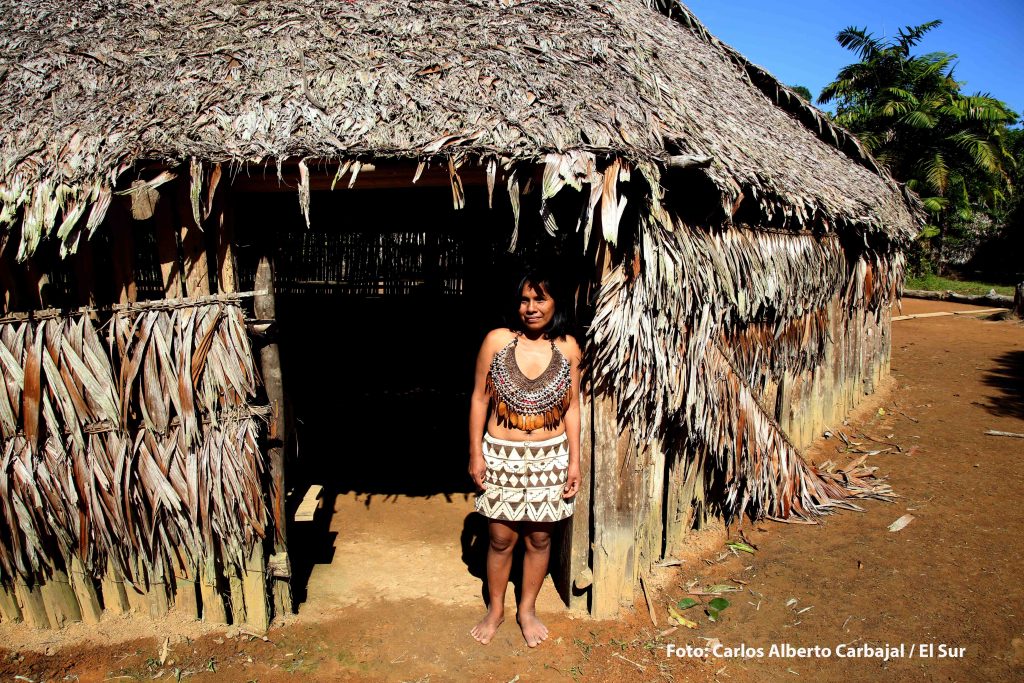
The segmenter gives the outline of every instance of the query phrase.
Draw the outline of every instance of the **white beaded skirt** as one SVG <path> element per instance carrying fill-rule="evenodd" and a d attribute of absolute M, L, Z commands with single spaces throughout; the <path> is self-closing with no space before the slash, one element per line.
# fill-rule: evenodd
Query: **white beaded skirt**
<path fill-rule="evenodd" d="M 565 434 L 549 439 L 534 441 L 512 441 L 497 439 L 485 433 L 483 440 L 483 455 L 486 463 L 485 490 L 477 496 L 475 506 L 477 511 L 487 518 L 508 521 L 554 522 L 573 515 L 574 500 L 562 498 L 569 462 L 568 440 Z"/>

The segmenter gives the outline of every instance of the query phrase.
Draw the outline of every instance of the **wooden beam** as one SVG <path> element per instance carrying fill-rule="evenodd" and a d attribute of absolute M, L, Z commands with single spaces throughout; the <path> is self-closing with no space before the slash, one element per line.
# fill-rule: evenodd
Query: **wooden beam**
<path fill-rule="evenodd" d="M 48 580 L 40 586 L 44 604 L 52 628 L 61 628 L 69 623 L 82 621 L 81 609 L 69 578 L 64 570 L 54 569 Z"/>
<path fill-rule="evenodd" d="M 594 529 L 592 607 L 592 615 L 599 619 L 614 618 L 618 616 L 623 605 L 631 601 L 636 583 L 636 516 L 639 491 L 639 478 L 636 471 L 636 455 L 630 432 L 619 434 L 614 398 L 607 396 L 595 396 L 594 400 L 594 490 L 593 509 Z"/>
<path fill-rule="evenodd" d="M 80 605 L 82 620 L 90 624 L 98 623 L 102 614 L 102 610 L 94 579 L 86 570 L 79 557 L 73 556 L 70 563 L 70 574 L 71 584 Z"/>
<path fill-rule="evenodd" d="M 52 628 L 39 585 L 29 586 L 23 579 L 16 579 L 15 586 L 15 593 L 24 619 L 31 627 L 44 629 Z"/>
<path fill-rule="evenodd" d="M 446 163 L 438 162 L 425 169 L 414 185 L 412 181 L 418 167 L 416 162 L 382 162 L 373 164 L 363 164 L 352 189 L 358 190 L 371 189 L 410 189 L 422 187 L 451 187 L 451 178 Z M 231 180 L 231 189 L 236 192 L 298 192 L 299 175 L 297 167 L 286 164 L 283 173 L 283 181 L 278 179 L 276 170 L 242 173 Z M 309 186 L 311 191 L 331 191 L 333 183 L 335 192 L 344 192 L 349 190 L 351 171 L 335 184 L 334 178 L 338 165 L 335 161 L 322 165 L 310 163 Z M 466 164 L 457 170 L 463 186 L 486 186 L 486 167 Z M 537 165 L 538 172 L 542 174 L 543 166 Z"/>
<path fill-rule="evenodd" d="M 178 548 L 178 557 L 172 560 L 175 574 L 175 588 L 174 609 L 189 617 L 197 619 L 201 617 L 201 611 L 199 595 L 199 589 L 196 579 L 197 572 L 194 566 L 188 566 L 188 555 L 183 548 Z"/>
<path fill-rule="evenodd" d="M 322 507 L 323 503 L 322 494 L 323 486 L 319 485 L 311 485 L 296 509 L 294 515 L 294 521 L 299 522 L 306 522 L 314 520 L 316 512 Z"/>
<path fill-rule="evenodd" d="M 243 622 L 260 633 L 264 633 L 269 629 L 270 621 L 270 609 L 268 601 L 266 566 L 263 543 L 258 540 L 248 558 L 245 570 L 241 578 L 242 584 L 242 596 L 245 606 L 245 617 Z"/>
<path fill-rule="evenodd" d="M 196 225 L 189 195 L 189 185 L 187 179 L 178 179 L 177 215 L 184 258 L 183 270 L 185 285 L 185 295 L 190 297 L 210 295 L 210 289 L 206 242 L 206 237 L 200 226 Z"/>
<path fill-rule="evenodd" d="M 112 561 L 108 559 L 107 568 L 101 581 L 101 590 L 105 611 L 115 614 L 122 614 L 130 609 L 123 577 Z"/>
<path fill-rule="evenodd" d="M 213 556 L 211 555 L 206 559 L 205 564 L 200 573 L 200 591 L 202 598 L 202 620 L 209 623 L 222 624 L 228 623 L 226 605 L 218 587 L 218 576 Z"/>
<path fill-rule="evenodd" d="M 169 192 L 162 192 L 155 208 L 155 235 L 159 262 L 164 292 L 164 299 L 175 299 L 183 296 L 182 275 L 182 265 L 179 258 L 178 245 L 178 237 L 179 229 L 175 226 L 176 220 L 174 208 L 174 196 Z"/>
<path fill-rule="evenodd" d="M 5 623 L 20 623 L 23 619 L 23 615 L 16 596 L 13 585 L 0 584 L 0 612 Z"/>
<path fill-rule="evenodd" d="M 593 405 L 590 393 L 581 391 L 580 404 L 581 427 L 580 456 L 581 481 L 580 489 L 575 498 L 574 513 L 566 533 L 564 574 L 570 582 L 568 589 L 570 608 L 577 611 L 585 611 L 589 609 L 590 589 L 593 583 L 593 572 L 591 566 L 591 509 L 593 480 L 592 469 L 594 445 L 593 434 Z"/>
<path fill-rule="evenodd" d="M 661 559 L 664 534 L 664 514 L 665 456 L 659 440 L 655 439 L 647 443 L 642 453 L 641 481 L 637 533 L 638 546 L 636 555 L 637 565 L 636 572 L 639 577 L 649 576 L 652 565 Z"/>
<path fill-rule="evenodd" d="M 290 582 L 290 564 L 287 559 L 287 530 L 285 510 L 285 490 L 284 447 L 287 442 L 283 384 L 278 345 L 272 341 L 261 346 L 260 356 L 264 385 L 271 411 L 267 442 L 271 490 L 270 497 L 273 526 L 273 557 L 281 568 L 273 574 L 274 614 L 290 614 L 293 610 Z M 258 293 L 254 300 L 254 312 L 257 319 L 271 321 L 276 320 L 276 308 L 273 264 L 270 255 L 265 253 L 260 259 L 257 268 L 254 288 Z"/>

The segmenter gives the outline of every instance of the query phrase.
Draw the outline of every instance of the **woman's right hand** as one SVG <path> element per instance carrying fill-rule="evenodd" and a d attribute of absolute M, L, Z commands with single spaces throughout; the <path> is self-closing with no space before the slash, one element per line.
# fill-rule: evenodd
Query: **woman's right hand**
<path fill-rule="evenodd" d="M 486 462 L 481 454 L 471 454 L 469 461 L 468 472 L 478 489 L 482 491 L 487 487 L 483 480 L 486 472 Z"/>

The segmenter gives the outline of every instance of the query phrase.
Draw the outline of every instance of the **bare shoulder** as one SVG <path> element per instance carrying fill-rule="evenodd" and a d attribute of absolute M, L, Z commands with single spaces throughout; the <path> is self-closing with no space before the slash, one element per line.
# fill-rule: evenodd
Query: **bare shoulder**
<path fill-rule="evenodd" d="M 514 339 L 516 335 L 513 331 L 507 328 L 497 328 L 490 331 L 485 337 L 481 347 L 481 351 L 495 353 Z"/>
<path fill-rule="evenodd" d="M 572 335 L 566 335 L 564 339 L 560 339 L 556 340 L 556 345 L 564 356 L 570 360 L 578 362 L 581 357 L 581 350 L 577 341 Z"/>

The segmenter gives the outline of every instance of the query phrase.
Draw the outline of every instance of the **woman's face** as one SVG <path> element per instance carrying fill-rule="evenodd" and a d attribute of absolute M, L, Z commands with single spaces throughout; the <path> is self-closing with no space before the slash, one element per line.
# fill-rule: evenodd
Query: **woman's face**
<path fill-rule="evenodd" d="M 520 318 L 526 330 L 539 332 L 543 331 L 551 324 L 555 311 L 555 300 L 542 288 L 528 283 L 522 288 L 519 310 Z"/>

